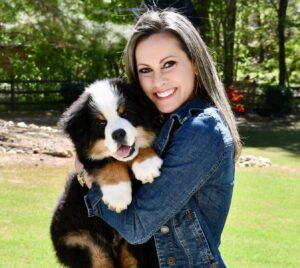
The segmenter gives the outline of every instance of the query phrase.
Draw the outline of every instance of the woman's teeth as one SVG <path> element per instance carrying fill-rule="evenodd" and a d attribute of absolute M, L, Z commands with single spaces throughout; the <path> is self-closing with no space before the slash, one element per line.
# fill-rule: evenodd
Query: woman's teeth
<path fill-rule="evenodd" d="M 171 95 L 175 92 L 175 88 L 172 88 L 174 89 L 170 89 L 162 92 L 156 92 L 156 94 L 159 98 L 163 98 L 167 97 Z"/>

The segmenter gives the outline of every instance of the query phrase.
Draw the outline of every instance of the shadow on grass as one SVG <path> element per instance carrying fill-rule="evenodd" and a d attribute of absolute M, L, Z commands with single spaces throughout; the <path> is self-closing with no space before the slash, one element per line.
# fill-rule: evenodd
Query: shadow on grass
<path fill-rule="evenodd" d="M 267 123 L 266 124 L 262 124 L 255 126 L 251 126 L 243 125 L 238 128 L 240 132 L 244 146 L 251 147 L 261 148 L 261 149 L 269 147 L 275 147 L 283 149 L 288 151 L 296 157 L 300 159 L 300 128 L 291 128 L 288 126 L 273 126 Z"/>

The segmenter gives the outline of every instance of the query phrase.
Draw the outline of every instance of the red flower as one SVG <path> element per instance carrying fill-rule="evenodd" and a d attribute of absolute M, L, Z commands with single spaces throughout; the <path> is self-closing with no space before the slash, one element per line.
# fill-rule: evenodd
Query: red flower
<path fill-rule="evenodd" d="M 232 104 L 232 109 L 236 111 L 237 112 L 241 113 L 245 111 L 245 109 L 244 105 L 240 104 L 233 104 L 239 102 L 243 99 L 244 96 L 240 94 L 239 94 L 237 89 L 234 85 L 230 85 L 226 93 L 229 99 Z"/>
<path fill-rule="evenodd" d="M 245 108 L 244 105 L 240 104 L 239 104 L 232 106 L 233 107 L 231 108 L 237 112 L 241 113 L 245 112 Z"/>
<path fill-rule="evenodd" d="M 243 97 L 243 95 L 240 95 L 236 94 L 232 96 L 231 101 L 234 102 L 239 102 Z"/>

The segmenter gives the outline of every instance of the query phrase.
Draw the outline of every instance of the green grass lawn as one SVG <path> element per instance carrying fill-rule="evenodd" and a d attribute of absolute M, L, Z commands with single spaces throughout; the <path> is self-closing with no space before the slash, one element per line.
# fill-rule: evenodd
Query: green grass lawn
<path fill-rule="evenodd" d="M 267 168 L 237 168 L 235 187 L 232 206 L 222 239 L 221 251 L 229 267 L 247 267 L 251 268 L 262 267 L 282 268 L 291 267 L 300 267 L 300 155 L 296 148 L 300 147 L 300 130 L 296 133 L 287 131 L 283 128 L 274 134 L 270 129 L 261 129 L 256 131 L 244 128 L 241 133 L 246 137 L 244 154 L 269 157 L 273 165 Z M 61 190 L 70 167 L 41 167 L 28 168 L 17 166 L 12 167 L 0 167 L 0 267 L 44 267 L 59 267 L 55 260 L 49 235 L 49 225 L 52 211 Z"/>
<path fill-rule="evenodd" d="M 264 127 L 256 128 L 242 127 L 241 132 L 244 139 L 245 147 L 243 151 L 243 155 L 252 155 L 270 158 L 273 166 L 265 168 L 236 168 L 236 181 L 231 210 L 223 235 L 221 250 L 229 267 L 239 267 L 284 268 L 289 267 L 293 268 L 300 267 L 300 237 L 299 233 L 300 227 L 300 130 L 283 127 Z"/>
<path fill-rule="evenodd" d="M 62 168 L 37 167 L 33 168 L 15 167 L 9 167 L 8 169 L 0 168 L 0 199 L 1 203 L 0 216 L 0 267 L 16 268 L 19 267 L 44 267 L 59 267 L 55 260 L 49 235 L 49 226 L 51 214 L 59 195 L 63 188 L 64 181 L 69 168 L 66 167 Z"/>
<path fill-rule="evenodd" d="M 289 267 L 300 267 L 300 237 L 299 233 L 300 227 L 300 174 L 277 168 L 238 168 L 232 206 L 224 232 L 221 250 L 229 267 L 271 267 L 280 267 L 284 268 Z"/>

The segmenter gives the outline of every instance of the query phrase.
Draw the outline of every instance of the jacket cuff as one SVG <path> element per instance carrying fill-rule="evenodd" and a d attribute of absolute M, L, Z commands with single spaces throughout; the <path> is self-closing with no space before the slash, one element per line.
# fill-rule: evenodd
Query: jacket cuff
<path fill-rule="evenodd" d="M 88 218 L 89 217 L 99 216 L 99 211 L 97 210 L 97 206 L 101 200 L 102 198 L 102 193 L 98 184 L 94 183 L 93 183 L 91 188 L 90 188 L 88 192 L 84 197 L 84 201 L 87 209 L 88 214 Z"/>

